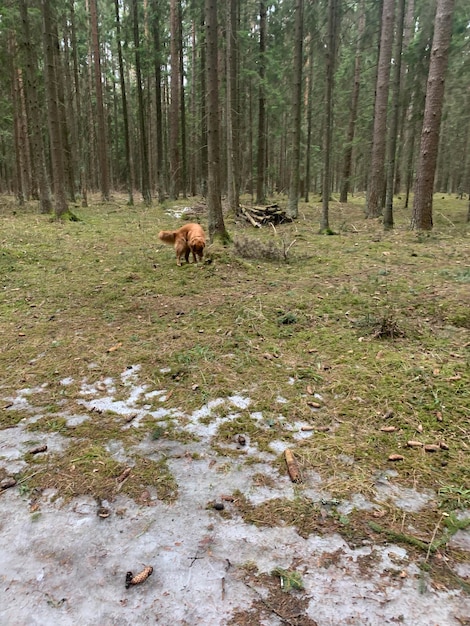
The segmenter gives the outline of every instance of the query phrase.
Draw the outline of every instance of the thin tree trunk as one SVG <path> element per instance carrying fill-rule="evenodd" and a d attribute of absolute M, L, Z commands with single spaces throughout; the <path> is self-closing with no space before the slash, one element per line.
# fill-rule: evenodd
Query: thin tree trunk
<path fill-rule="evenodd" d="M 296 0 L 295 6 L 294 43 L 293 81 L 292 90 L 292 124 L 291 131 L 290 164 L 291 170 L 288 200 L 286 210 L 286 214 L 289 218 L 294 219 L 298 216 L 299 183 L 300 161 L 300 147 L 302 92 L 301 94 L 302 82 L 303 50 L 303 0 Z"/>
<path fill-rule="evenodd" d="M 239 207 L 239 192 L 238 181 L 239 175 L 238 152 L 237 148 L 238 140 L 238 115 L 237 104 L 238 100 L 236 91 L 237 79 L 237 0 L 229 0 L 227 7 L 227 86 L 226 90 L 227 102 L 227 174 L 228 202 L 230 209 L 236 213 Z"/>
<path fill-rule="evenodd" d="M 433 39 L 426 94 L 426 99 L 414 193 L 413 211 L 411 223 L 411 228 L 419 230 L 431 230 L 433 225 L 432 214 L 432 206 L 434 186 L 434 180 L 438 151 L 439 134 L 444 94 L 445 78 L 448 62 L 449 49 L 452 30 L 452 20 L 454 5 L 454 0 L 438 0 L 437 4 Z"/>
<path fill-rule="evenodd" d="M 179 3 L 179 15 L 178 19 L 179 23 L 178 37 L 179 59 L 180 96 L 180 106 L 181 128 L 180 136 L 181 148 L 181 188 L 184 199 L 187 197 L 187 162 L 186 139 L 186 111 L 185 100 L 184 77 L 183 50 L 183 24 L 181 3 Z"/>
<path fill-rule="evenodd" d="M 206 50 L 207 46 L 206 37 L 206 24 L 204 14 L 201 15 L 201 22 L 200 69 L 201 94 L 200 109 L 201 131 L 200 145 L 201 161 L 201 195 L 207 196 L 208 174 L 208 148 L 207 125 L 207 106 L 206 102 L 207 98 L 207 71 Z"/>
<path fill-rule="evenodd" d="M 308 70 L 308 81 L 307 104 L 307 114 L 306 118 L 307 128 L 307 138 L 305 158 L 305 203 L 309 202 L 309 197 L 311 174 L 311 155 L 312 133 L 313 100 L 314 61 L 314 38 L 311 36 L 309 41 L 310 49 L 308 60 L 309 65 Z"/>
<path fill-rule="evenodd" d="M 266 3 L 261 0 L 259 6 L 259 16 L 260 20 L 259 25 L 259 87 L 258 110 L 258 138 L 257 161 L 257 175 L 256 198 L 257 204 L 263 204 L 266 199 L 265 165 L 266 153 L 266 113 L 265 90 L 265 73 L 266 35 Z"/>
<path fill-rule="evenodd" d="M 329 0 L 328 9 L 328 43 L 326 65 L 326 105 L 324 166 L 322 192 L 322 214 L 320 226 L 320 232 L 327 233 L 330 231 L 329 224 L 329 204 L 331 189 L 331 155 L 333 124 L 333 100 L 334 78 L 336 55 L 338 24 L 339 0 Z"/>
<path fill-rule="evenodd" d="M 42 0 L 43 35 L 45 70 L 45 77 L 50 144 L 55 209 L 55 216 L 60 219 L 68 213 L 68 207 L 65 188 L 64 161 L 64 153 L 61 132 L 60 115 L 58 109 L 57 70 L 55 61 L 53 31 L 50 0 Z"/>
<path fill-rule="evenodd" d="M 100 177 L 100 185 L 102 198 L 104 202 L 108 202 L 110 198 L 107 146 L 106 128 L 104 110 L 101 70 L 101 62 L 98 30 L 97 9 L 97 0 L 90 0 L 90 12 L 92 37 L 93 59 L 96 100 L 96 108 L 98 135 L 98 146 Z"/>
<path fill-rule="evenodd" d="M 78 51 L 75 21 L 74 0 L 70 0 L 69 4 L 70 8 L 70 20 L 71 42 L 73 65 L 74 89 L 76 117 L 77 152 L 79 175 L 79 185 L 83 207 L 88 205 L 87 192 L 87 181 L 84 148 L 84 122 L 82 109 L 80 81 L 79 74 Z"/>
<path fill-rule="evenodd" d="M 121 37 L 121 29 L 119 9 L 119 0 L 115 0 L 115 7 L 116 27 L 118 59 L 121 93 L 123 124 L 125 150 L 128 196 L 128 204 L 133 207 L 134 203 L 133 190 L 134 189 L 133 170 L 133 166 L 130 147 L 129 122 L 126 87 L 122 50 Z"/>
<path fill-rule="evenodd" d="M 382 211 L 383 197 L 385 186 L 384 169 L 386 146 L 387 114 L 391 57 L 393 41 L 393 31 L 395 4 L 395 0 L 384 0 L 383 6 L 379 61 L 378 67 L 374 119 L 373 138 L 370 173 L 368 189 L 366 213 L 367 217 L 378 217 Z"/>
<path fill-rule="evenodd" d="M 132 0 L 133 22 L 134 43 L 135 51 L 136 75 L 136 86 L 138 101 L 138 117 L 140 140 L 141 168 L 141 191 L 144 203 L 147 205 L 151 205 L 151 194 L 149 177 L 148 148 L 146 134 L 146 130 L 142 82 L 141 62 L 140 53 L 140 41 L 138 11 L 138 4 L 137 0 Z"/>
<path fill-rule="evenodd" d="M 205 0 L 206 32 L 207 60 L 207 126 L 208 160 L 208 192 L 207 196 L 208 214 L 208 229 L 211 242 L 215 238 L 225 241 L 227 237 L 223 217 L 221 199 L 220 174 L 219 116 L 218 79 L 218 33 L 217 0 Z"/>
<path fill-rule="evenodd" d="M 351 99 L 350 111 L 347 135 L 346 144 L 344 155 L 340 196 L 340 203 L 347 203 L 350 186 L 350 182 L 352 167 L 352 161 L 353 147 L 357 118 L 361 76 L 362 56 L 363 43 L 365 28 L 365 7 L 364 0 L 362 0 L 358 22 L 358 29 L 354 71 L 354 81 Z"/>
<path fill-rule="evenodd" d="M 50 186 L 46 167 L 44 143 L 40 119 L 40 113 L 39 100 L 36 76 L 37 71 L 32 46 L 32 40 L 30 32 L 28 12 L 25 0 L 20 0 L 20 6 L 23 34 L 23 44 L 25 52 L 26 68 L 25 76 L 26 82 L 26 95 L 29 101 L 30 122 L 31 136 L 33 150 L 33 154 L 36 160 L 36 169 L 38 177 L 40 209 L 41 213 L 50 213 L 52 210 L 52 204 Z"/>
<path fill-rule="evenodd" d="M 180 71 L 179 36 L 179 0 L 171 0 L 170 5 L 170 27 L 171 31 L 170 40 L 170 87 L 171 91 L 170 106 L 170 119 L 169 123 L 170 137 L 170 144 L 169 148 L 170 160 L 170 196 L 175 199 L 178 197 L 180 189 L 180 151 L 179 153 L 180 127 L 179 119 L 180 111 L 180 79 L 179 75 Z"/>
<path fill-rule="evenodd" d="M 162 88 L 161 55 L 160 22 L 159 18 L 160 6 L 159 0 L 153 0 L 153 11 L 152 28 L 155 60 L 154 61 L 155 89 L 156 145 L 156 158 L 157 162 L 156 166 L 157 174 L 157 192 L 159 203 L 163 202 L 165 197 L 164 170 L 163 147 L 163 123 L 162 100 Z"/>
<path fill-rule="evenodd" d="M 386 166 L 386 195 L 384 215 L 384 229 L 389 230 L 393 228 L 393 199 L 396 149 L 397 145 L 397 140 L 399 109 L 399 102 L 402 72 L 401 74 L 402 58 L 403 34 L 405 11 L 405 0 L 399 0 L 398 7 L 398 13 L 396 33 L 396 44 L 394 56 L 395 60 L 392 90 L 392 109 L 389 129 L 388 150 L 388 158 Z"/>

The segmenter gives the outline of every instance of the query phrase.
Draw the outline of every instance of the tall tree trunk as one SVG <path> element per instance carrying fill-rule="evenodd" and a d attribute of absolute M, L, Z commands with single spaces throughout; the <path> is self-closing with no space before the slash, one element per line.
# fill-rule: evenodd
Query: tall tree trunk
<path fill-rule="evenodd" d="M 312 133 L 313 100 L 314 61 L 314 39 L 311 35 L 309 42 L 310 48 L 308 59 L 308 80 L 307 103 L 307 113 L 306 117 L 307 131 L 307 139 L 305 155 L 305 203 L 309 202 L 309 198 L 311 174 L 311 155 Z"/>
<path fill-rule="evenodd" d="M 206 35 L 207 57 L 207 132 L 208 154 L 208 192 L 207 196 L 208 214 L 208 228 L 211 241 L 215 238 L 225 241 L 227 237 L 223 217 L 221 199 L 220 172 L 219 118 L 218 79 L 218 31 L 217 0 L 205 0 Z"/>
<path fill-rule="evenodd" d="M 431 230 L 433 225 L 432 214 L 432 206 L 434 186 L 434 180 L 437 158 L 440 126 L 443 102 L 446 70 L 447 70 L 450 41 L 452 33 L 452 19 L 454 7 L 454 0 L 438 0 L 434 25 L 434 32 L 427 85 L 425 107 L 414 192 L 413 212 L 411 223 L 411 228 L 419 230 Z"/>
<path fill-rule="evenodd" d="M 294 219 L 298 216 L 299 183 L 300 163 L 300 142 L 301 120 L 301 100 L 303 53 L 303 0 L 296 0 L 294 12 L 295 17 L 294 32 L 294 53 L 293 74 L 292 97 L 292 116 L 290 158 L 290 165 L 291 169 L 288 202 L 287 201 L 286 214 L 289 218 Z"/>
<path fill-rule="evenodd" d="M 402 61 L 400 85 L 401 84 L 400 104 L 401 108 L 399 121 L 398 134 L 399 140 L 397 145 L 394 190 L 394 194 L 397 195 L 401 192 L 402 172 L 401 164 L 403 160 L 403 155 L 405 143 L 407 112 L 411 102 L 411 93 L 412 95 L 410 67 L 408 63 Z M 403 50 L 405 54 L 412 40 L 414 32 L 414 0 L 407 0 L 404 23 L 403 40 Z"/>
<path fill-rule="evenodd" d="M 121 29 L 119 9 L 119 0 L 115 0 L 116 33 L 117 37 L 117 46 L 121 94 L 124 138 L 126 166 L 128 194 L 128 205 L 133 206 L 134 202 L 133 191 L 134 187 L 133 168 L 130 146 L 129 121 L 125 78 L 123 60 L 121 38 Z"/>
<path fill-rule="evenodd" d="M 169 123 L 170 137 L 169 139 L 170 143 L 169 149 L 170 159 L 170 196 L 175 199 L 178 197 L 180 189 L 180 160 L 179 141 L 180 125 L 179 121 L 180 109 L 180 57 L 179 34 L 180 30 L 179 19 L 179 0 L 170 0 L 170 27 L 171 31 L 170 40 L 170 81 L 171 96 L 170 101 L 170 119 Z"/>
<path fill-rule="evenodd" d="M 141 191 L 144 203 L 147 205 L 151 205 L 151 195 L 149 175 L 148 152 L 143 94 L 141 64 L 138 7 L 138 0 L 132 0 L 133 27 L 135 52 L 136 74 L 136 86 L 138 101 L 138 116 L 140 141 L 141 169 Z"/>
<path fill-rule="evenodd" d="M 84 144 L 84 123 L 81 96 L 81 90 L 79 72 L 78 51 L 76 30 L 74 4 L 74 0 L 69 0 L 70 14 L 70 21 L 71 43 L 73 66 L 73 75 L 76 118 L 77 153 L 79 174 L 79 185 L 83 207 L 88 205 L 87 190 L 87 183 Z"/>
<path fill-rule="evenodd" d="M 381 214 L 385 190 L 384 168 L 386 145 L 387 114 L 391 57 L 393 41 L 393 30 L 395 6 L 395 0 L 384 0 L 383 5 L 379 60 L 377 78 L 372 149 L 366 213 L 367 217 L 377 217 Z"/>
<path fill-rule="evenodd" d="M 357 41 L 355 57 L 354 74 L 354 81 L 351 99 L 350 111 L 347 135 L 346 144 L 343 160 L 342 181 L 340 195 L 340 203 L 347 203 L 350 186 L 350 180 L 352 168 L 352 161 L 353 147 L 357 118 L 361 76 L 362 56 L 363 43 L 365 28 L 365 7 L 364 0 L 362 0 L 359 11 Z"/>
<path fill-rule="evenodd" d="M 184 69 L 183 56 L 183 20 L 181 3 L 179 3 L 179 13 L 178 17 L 179 25 L 178 39 L 179 57 L 180 98 L 180 107 L 181 129 L 180 135 L 181 153 L 181 188 L 184 199 L 187 195 L 187 161 L 186 138 L 186 117 Z"/>
<path fill-rule="evenodd" d="M 15 152 L 15 190 L 17 201 L 20 206 L 24 206 L 28 194 L 27 187 L 27 183 L 24 177 L 24 160 L 25 148 L 21 130 L 21 120 L 22 110 L 19 90 L 19 70 L 16 62 L 17 58 L 16 43 L 14 32 L 10 30 L 8 41 L 8 56 L 10 63 L 9 69 L 11 76 L 11 97 L 13 113 L 13 132 Z"/>
<path fill-rule="evenodd" d="M 33 151 L 33 157 L 36 161 L 36 170 L 38 177 L 40 209 L 41 213 L 50 213 L 52 210 L 52 204 L 50 186 L 46 168 L 45 151 L 41 123 L 41 119 L 37 81 L 36 77 L 37 71 L 32 44 L 26 0 L 20 0 L 20 9 L 22 25 L 23 40 L 22 44 L 24 48 L 25 54 L 26 69 L 25 73 L 26 89 L 26 96 L 29 102 L 31 140 Z"/>
<path fill-rule="evenodd" d="M 384 214 L 384 229 L 389 230 L 393 228 L 393 202 L 394 182 L 398 127 L 400 90 L 402 74 L 401 70 L 402 64 L 402 55 L 405 9 L 405 4 L 406 0 L 398 0 L 398 14 L 396 32 L 396 43 L 394 56 L 395 62 L 392 89 L 392 106 L 389 130 L 388 147 L 388 157 L 386 167 L 386 194 Z"/>
<path fill-rule="evenodd" d="M 322 190 L 322 214 L 320 226 L 320 232 L 329 233 L 329 204 L 331 189 L 331 157 L 333 122 L 333 100 L 334 78 L 336 56 L 339 15 L 339 4 L 340 0 L 329 0 L 328 9 L 328 41 L 326 65 L 326 115 L 325 126 L 324 157 L 324 166 Z"/>
<path fill-rule="evenodd" d="M 162 66 L 161 53 L 160 21 L 159 14 L 161 9 L 159 0 L 153 0 L 153 9 L 152 28 L 154 47 L 155 102 L 156 131 L 157 189 L 158 199 L 160 203 L 164 201 L 165 195 L 163 145 L 163 123 L 162 100 L 162 79 L 161 64 Z"/>
<path fill-rule="evenodd" d="M 90 12 L 92 40 L 94 75 L 96 98 L 96 109 L 98 136 L 98 148 L 100 175 L 100 185 L 102 198 L 104 202 L 108 202 L 110 197 L 108 164 L 107 147 L 107 139 L 104 109 L 102 84 L 101 69 L 101 59 L 99 42 L 97 12 L 97 0 L 90 0 Z"/>
<path fill-rule="evenodd" d="M 201 96 L 200 107 L 200 142 L 201 164 L 201 193 L 204 197 L 207 193 L 208 177 L 208 148 L 207 125 L 207 67 L 206 50 L 207 46 L 206 37 L 206 25 L 204 11 L 201 16 L 201 34 L 200 57 L 200 92 Z"/>
<path fill-rule="evenodd" d="M 227 4 L 227 85 L 226 90 L 227 108 L 227 176 L 228 198 L 229 208 L 236 213 L 239 207 L 239 185 L 238 181 L 239 175 L 238 150 L 238 114 L 237 81 L 238 51 L 237 18 L 238 0 L 230 0 Z"/>
<path fill-rule="evenodd" d="M 190 108 L 192 120 L 192 124 L 190 128 L 190 141 L 191 145 L 190 158 L 190 192 L 193 197 L 197 194 L 197 174 L 198 170 L 197 163 L 197 136 L 196 131 L 197 109 L 197 82 L 196 78 L 197 74 L 197 53 L 196 44 L 197 40 L 196 33 L 196 21 L 194 16 L 191 23 L 191 34 L 192 52 L 191 57 L 193 78 L 191 88 L 191 103 Z"/>
<path fill-rule="evenodd" d="M 259 6 L 259 72 L 258 127 L 257 173 L 256 200 L 257 204 L 264 204 L 266 197 L 265 165 L 266 155 L 266 113 L 265 90 L 265 67 L 266 61 L 265 57 L 266 51 L 266 4 L 264 0 L 261 0 Z"/>
<path fill-rule="evenodd" d="M 55 217 L 62 218 L 68 211 L 64 167 L 64 152 L 61 131 L 60 115 L 58 109 L 57 69 L 54 51 L 53 22 L 51 12 L 54 8 L 49 0 L 42 0 L 43 36 L 45 71 L 45 82 L 47 102 L 47 110 L 50 141 L 51 161 L 53 177 L 54 203 Z"/>

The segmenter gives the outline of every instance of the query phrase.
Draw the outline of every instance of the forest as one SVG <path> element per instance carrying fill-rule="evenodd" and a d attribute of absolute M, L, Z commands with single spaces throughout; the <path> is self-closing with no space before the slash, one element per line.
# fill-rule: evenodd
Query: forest
<path fill-rule="evenodd" d="M 469 623 L 470 565 L 470 246 L 470 16 L 468 0 L 4 0 L 0 5 L 0 574 L 2 589 L 1 624 L 168 624 L 197 626 L 397 624 L 462 626 Z M 172 230 L 198 230 L 199 259 L 175 259 Z"/>
<path fill-rule="evenodd" d="M 289 1 L 111 0 L 6 0 L 0 10 L 0 101 L 0 192 L 15 195 L 20 205 L 29 199 L 38 200 L 41 212 L 62 216 L 70 214 L 69 203 L 81 202 L 86 207 L 88 194 L 98 192 L 106 202 L 114 189 L 125 192 L 131 206 L 136 197 L 146 203 L 199 195 L 207 197 L 210 235 L 223 230 L 219 198 L 225 197 L 229 208 L 236 212 L 242 197 L 260 206 L 275 194 L 285 194 L 289 218 L 296 218 L 299 199 L 309 202 L 309 194 L 322 194 L 321 231 L 329 231 L 328 204 L 332 192 L 345 204 L 350 194 L 367 191 L 366 217 L 383 216 L 385 229 L 393 227 L 393 198 L 401 193 L 414 229 L 432 229 L 432 192 L 465 196 L 470 193 L 470 93 L 468 87 L 470 63 L 469 15 L 466 0 L 343 0 Z"/>

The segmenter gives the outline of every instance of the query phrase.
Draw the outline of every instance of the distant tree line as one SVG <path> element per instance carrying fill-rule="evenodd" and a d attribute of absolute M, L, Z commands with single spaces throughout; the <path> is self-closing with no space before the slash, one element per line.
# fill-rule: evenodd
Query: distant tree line
<path fill-rule="evenodd" d="M 272 193 L 286 193 L 288 214 L 295 219 L 299 197 L 309 201 L 309 193 L 322 193 L 323 211 L 321 230 L 328 231 L 328 202 L 333 192 L 345 203 L 352 192 L 367 191 L 366 215 L 372 218 L 383 214 L 385 227 L 393 227 L 393 197 L 401 193 L 407 207 L 413 190 L 412 227 L 432 228 L 432 192 L 470 194 L 470 25 L 467 0 L 272 0 L 5 0 L 0 15 L 0 192 L 16 194 L 19 202 L 37 198 L 42 212 L 65 215 L 70 202 L 87 202 L 87 193 L 99 191 L 106 202 L 112 190 L 126 190 L 131 205 L 138 190 L 144 202 L 197 195 L 206 195 L 214 210 L 212 228 L 220 231 L 220 196 L 226 196 L 230 207 L 236 212 L 242 193 L 261 205 Z"/>

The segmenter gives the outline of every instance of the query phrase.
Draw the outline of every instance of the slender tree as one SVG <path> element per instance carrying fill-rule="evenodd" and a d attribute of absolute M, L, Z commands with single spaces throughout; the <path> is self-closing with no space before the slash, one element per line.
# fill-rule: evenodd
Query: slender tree
<path fill-rule="evenodd" d="M 371 163 L 368 187 L 366 213 L 367 217 L 378 217 L 382 212 L 384 189 L 384 170 L 386 147 L 387 115 L 391 58 L 393 41 L 393 32 L 395 5 L 395 0 L 383 0 L 382 23 L 380 39 L 380 48 L 376 88 Z"/>
<path fill-rule="evenodd" d="M 219 138 L 220 134 L 218 85 L 218 27 L 217 0 L 205 0 L 206 42 L 207 52 L 206 57 L 207 83 L 207 133 L 208 155 L 208 191 L 207 195 L 208 215 L 208 228 L 211 241 L 216 238 L 225 241 L 227 237 L 222 210 L 220 176 L 221 171 Z"/>
<path fill-rule="evenodd" d="M 237 212 L 239 207 L 239 185 L 238 140 L 238 124 L 237 71 L 238 58 L 237 26 L 238 0 L 229 0 L 227 4 L 227 81 L 226 96 L 227 100 L 226 113 L 227 121 L 226 125 L 227 129 L 227 177 L 228 199 L 229 206 L 232 211 Z"/>
<path fill-rule="evenodd" d="M 103 96 L 101 68 L 101 58 L 98 29 L 97 6 L 96 0 L 90 0 L 90 14 L 92 41 L 94 76 L 96 99 L 96 110 L 98 134 L 98 145 L 99 163 L 100 183 L 101 193 L 103 201 L 109 201 L 110 195 L 108 158 L 107 151 L 107 138 L 104 107 Z"/>
<path fill-rule="evenodd" d="M 162 99 L 162 52 L 160 32 L 161 24 L 160 12 L 161 12 L 160 0 L 152 0 L 153 13 L 152 20 L 152 29 L 154 49 L 154 69 L 155 91 L 155 104 L 156 146 L 156 159 L 157 193 L 159 202 L 163 202 L 165 195 L 163 149 L 163 122 Z"/>
<path fill-rule="evenodd" d="M 426 99 L 419 154 L 414 191 L 413 211 L 411 223 L 411 228 L 419 230 L 431 230 L 433 226 L 432 211 L 435 172 L 436 168 L 441 118 L 444 94 L 445 77 L 447 68 L 450 43 L 452 32 L 452 19 L 454 7 L 454 0 L 437 0 L 433 39 L 426 93 Z"/>
<path fill-rule="evenodd" d="M 170 144 L 169 148 L 170 162 L 170 194 L 172 198 L 177 198 L 179 194 L 180 188 L 181 169 L 179 144 L 180 130 L 180 54 L 179 35 L 180 31 L 179 16 L 179 0 L 170 0 L 170 27 L 171 31 L 170 44 L 170 67 L 171 71 L 170 80 L 170 103 L 169 138 Z"/>
<path fill-rule="evenodd" d="M 333 127 L 333 96 L 335 67 L 337 44 L 337 39 L 339 16 L 339 4 L 340 0 L 329 0 L 328 7 L 328 37 L 326 67 L 326 109 L 324 151 L 324 164 L 322 194 L 322 214 L 320 226 L 320 232 L 329 233 L 329 203 L 331 191 L 331 158 Z"/>
<path fill-rule="evenodd" d="M 257 161 L 257 173 L 256 202 L 260 204 L 264 203 L 266 198 L 266 182 L 265 178 L 266 166 L 266 116 L 265 77 L 266 71 L 265 67 L 266 61 L 266 4 L 264 0 L 261 0 L 259 4 L 259 61 L 258 65 L 259 83 L 258 112 L 258 138 Z"/>
<path fill-rule="evenodd" d="M 295 6 L 294 45 L 293 81 L 292 90 L 292 119 L 290 152 L 291 156 L 290 163 L 291 169 L 288 201 L 286 213 L 289 218 L 293 219 L 297 218 L 298 214 L 300 155 L 300 151 L 302 88 L 303 50 L 303 0 L 296 0 Z"/>
<path fill-rule="evenodd" d="M 129 122 L 125 75 L 122 51 L 120 14 L 119 7 L 119 0 L 114 0 L 115 6 L 116 30 L 119 72 L 121 95 L 123 122 L 123 127 L 126 165 L 127 175 L 128 197 L 128 203 L 131 207 L 134 203 L 133 189 L 134 187 L 133 166 L 130 145 Z"/>
<path fill-rule="evenodd" d="M 51 13 L 55 8 L 49 0 L 42 0 L 43 36 L 43 40 L 45 67 L 45 80 L 47 103 L 47 111 L 50 141 L 51 160 L 53 176 L 54 206 L 55 216 L 62 219 L 68 212 L 68 205 L 66 195 L 66 189 L 64 169 L 64 152 L 61 131 L 60 115 L 58 109 L 57 67 L 55 55 L 53 32 L 53 17 Z"/>
<path fill-rule="evenodd" d="M 350 180 L 352 168 L 352 163 L 353 147 L 356 127 L 361 80 L 362 59 L 362 55 L 365 27 L 365 5 L 364 0 L 361 0 L 358 19 L 358 31 L 355 55 L 354 72 L 354 79 L 351 97 L 349 120 L 347 133 L 346 144 L 343 160 L 342 181 L 340 195 L 340 203 L 346 203 L 348 199 L 348 195 L 350 187 Z"/>
<path fill-rule="evenodd" d="M 394 224 L 393 217 L 393 196 L 395 176 L 395 162 L 397 143 L 397 138 L 399 115 L 399 100 L 402 75 L 401 69 L 402 65 L 402 53 L 404 28 L 405 8 L 405 0 L 398 0 L 398 11 L 396 33 L 396 43 L 394 56 L 395 62 L 393 70 L 392 97 L 392 107 L 390 119 L 388 143 L 388 156 L 386 166 L 386 193 L 384 215 L 384 229 L 388 230 L 392 229 Z"/>
<path fill-rule="evenodd" d="M 132 0 L 133 27 L 135 54 L 136 76 L 136 86 L 138 101 L 138 116 L 140 140 L 141 172 L 141 192 L 145 204 L 149 205 L 151 202 L 151 195 L 149 173 L 148 150 L 145 113 L 142 80 L 140 40 L 139 28 L 138 5 L 138 0 Z"/>
<path fill-rule="evenodd" d="M 22 43 L 25 54 L 25 66 L 26 96 L 29 103 L 29 125 L 31 136 L 32 150 L 38 177 L 40 208 L 41 213 L 50 213 L 52 210 L 52 204 L 49 180 L 46 167 L 45 152 L 42 129 L 37 79 L 37 66 L 33 49 L 33 40 L 30 32 L 29 19 L 26 0 L 20 0 L 20 10 L 23 36 Z"/>

